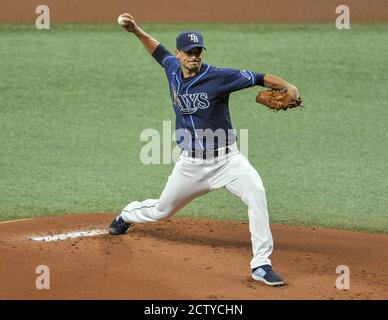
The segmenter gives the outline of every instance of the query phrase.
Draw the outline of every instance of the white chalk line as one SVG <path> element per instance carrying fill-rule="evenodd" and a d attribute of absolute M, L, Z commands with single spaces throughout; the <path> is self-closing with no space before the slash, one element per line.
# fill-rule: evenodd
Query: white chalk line
<path fill-rule="evenodd" d="M 23 219 L 12 220 L 6 221 L 1 221 L 0 224 L 14 223 L 17 222 L 24 221 L 33 220 L 33 218 L 27 218 Z"/>
<path fill-rule="evenodd" d="M 106 229 L 94 229 L 92 230 L 88 230 L 78 231 L 68 232 L 60 234 L 56 234 L 48 236 L 36 236 L 29 238 L 32 239 L 30 240 L 47 242 L 52 241 L 59 241 L 83 237 L 91 237 L 106 234 L 108 233 Z"/>

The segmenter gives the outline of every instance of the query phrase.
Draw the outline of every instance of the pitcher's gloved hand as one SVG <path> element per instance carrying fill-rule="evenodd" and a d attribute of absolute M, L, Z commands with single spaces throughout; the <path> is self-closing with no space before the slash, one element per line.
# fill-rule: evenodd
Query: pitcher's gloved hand
<path fill-rule="evenodd" d="M 291 108 L 300 107 L 305 107 L 301 105 L 303 100 L 300 97 L 296 98 L 292 95 L 286 90 L 275 90 L 269 89 L 271 90 L 258 91 L 256 98 L 256 102 L 264 105 L 273 111 L 286 110 Z"/>

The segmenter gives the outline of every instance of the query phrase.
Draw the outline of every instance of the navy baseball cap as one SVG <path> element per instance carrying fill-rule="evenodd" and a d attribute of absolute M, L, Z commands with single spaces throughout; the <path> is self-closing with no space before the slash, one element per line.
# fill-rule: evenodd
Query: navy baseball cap
<path fill-rule="evenodd" d="M 198 32 L 190 31 L 185 31 L 187 32 L 183 32 L 177 36 L 176 41 L 176 48 L 185 52 L 187 52 L 194 48 L 198 47 L 202 48 L 206 50 L 206 49 L 203 45 L 203 39 L 202 35 Z"/>

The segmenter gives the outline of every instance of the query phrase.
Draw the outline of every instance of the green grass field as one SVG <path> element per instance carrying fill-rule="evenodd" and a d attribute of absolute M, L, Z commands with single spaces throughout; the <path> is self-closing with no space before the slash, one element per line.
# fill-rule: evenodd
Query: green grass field
<path fill-rule="evenodd" d="M 162 121 L 174 120 L 164 73 L 135 37 L 124 32 L 118 26 L 96 25 L 58 25 L 47 31 L 38 31 L 32 26 L 1 25 L 0 34 L 0 219 L 5 220 L 35 216 L 80 212 L 117 211 L 130 201 L 159 197 L 173 165 L 143 165 L 139 159 L 140 149 L 146 143 L 139 140 L 140 132 L 146 128 L 162 129 Z M 206 47 L 205 62 L 215 65 L 266 72 L 278 75 L 297 85 L 305 101 L 306 109 L 273 114 L 254 102 L 255 88 L 233 93 L 230 102 L 232 119 L 236 129 L 249 128 L 249 159 L 261 175 L 267 190 L 272 223 L 314 225 L 388 233 L 388 43 L 386 39 L 388 25 L 352 25 L 352 30 L 338 30 L 332 25 L 229 25 L 143 25 L 144 29 L 173 49 L 176 34 L 188 28 L 203 32 Z M 178 215 L 226 219 L 247 219 L 246 207 L 238 200 L 222 189 L 195 200 Z"/>

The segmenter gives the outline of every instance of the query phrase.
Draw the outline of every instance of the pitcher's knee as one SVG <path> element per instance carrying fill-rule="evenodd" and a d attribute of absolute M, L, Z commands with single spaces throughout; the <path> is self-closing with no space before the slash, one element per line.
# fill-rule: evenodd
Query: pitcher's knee
<path fill-rule="evenodd" d="M 242 196 L 243 201 L 250 207 L 254 207 L 256 206 L 258 202 L 266 201 L 266 194 L 265 189 L 263 185 L 255 184 L 256 185 L 252 185 L 246 189 Z"/>
<path fill-rule="evenodd" d="M 255 198 L 258 196 L 265 196 L 265 189 L 263 185 L 259 183 L 254 183 L 256 182 L 248 184 L 247 184 L 245 189 L 244 192 L 246 197 L 251 198 Z"/>

